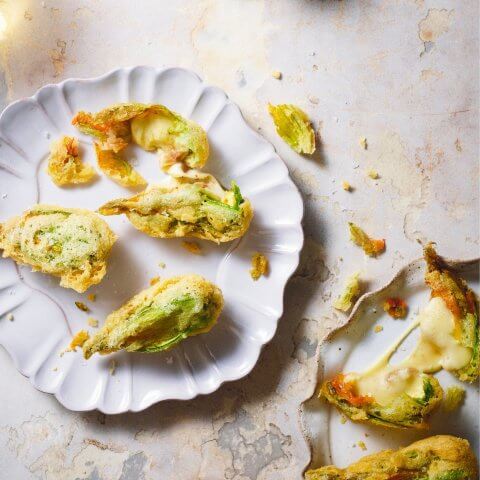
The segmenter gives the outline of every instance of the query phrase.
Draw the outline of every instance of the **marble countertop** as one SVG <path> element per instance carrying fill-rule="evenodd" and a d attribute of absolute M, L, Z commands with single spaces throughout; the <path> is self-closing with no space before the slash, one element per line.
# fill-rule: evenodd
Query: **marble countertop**
<path fill-rule="evenodd" d="M 298 405 L 312 390 L 315 379 L 315 354 L 320 338 L 345 318 L 331 309 L 331 302 L 341 289 L 345 277 L 359 269 L 369 289 L 376 288 L 410 260 L 421 255 L 420 241 L 435 240 L 440 253 L 451 258 L 470 258 L 478 255 L 479 210 L 478 199 L 478 49 L 479 45 L 478 2 L 445 0 L 363 1 L 342 0 L 44 0 L 6 0 L 0 4 L 0 104 L 33 94 L 40 86 L 70 77 L 93 77 L 117 67 L 141 64 L 186 67 L 227 91 L 240 106 L 248 121 L 276 146 L 305 200 L 305 242 L 301 263 L 285 292 L 285 313 L 275 337 L 264 350 L 254 371 L 242 380 L 222 386 L 216 393 L 187 402 L 162 402 L 141 413 L 109 416 L 96 412 L 76 413 L 63 409 L 52 396 L 38 392 L 15 369 L 5 351 L 0 351 L 2 370 L 0 378 L 0 470 L 5 479 L 147 480 L 152 479 L 213 480 L 298 479 L 310 456 L 298 424 Z M 266 108 L 267 103 L 295 103 L 309 113 L 321 141 L 316 155 L 307 158 L 294 154 L 276 134 Z M 386 238 L 387 252 L 377 259 L 369 259 L 348 241 L 347 222 L 353 220 L 374 236 Z M 374 168 L 380 176 L 374 181 L 366 173 Z M 342 190 L 342 180 L 353 186 L 351 193 Z M 359 137 L 367 138 L 368 149 L 359 146 Z M 274 78 L 273 71 L 281 71 L 281 80 Z"/>

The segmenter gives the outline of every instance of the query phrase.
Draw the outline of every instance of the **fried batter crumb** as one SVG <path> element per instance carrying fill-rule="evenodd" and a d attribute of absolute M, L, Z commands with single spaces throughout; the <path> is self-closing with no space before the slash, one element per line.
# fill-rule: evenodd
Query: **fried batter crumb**
<path fill-rule="evenodd" d="M 359 448 L 363 451 L 366 451 L 367 449 L 366 444 L 362 441 L 358 441 L 357 444 Z"/>
<path fill-rule="evenodd" d="M 158 266 L 163 269 L 166 268 L 166 264 L 163 262 L 159 262 Z"/>
<path fill-rule="evenodd" d="M 159 282 L 160 278 L 161 277 L 157 276 L 152 278 L 151 278 L 149 283 L 150 283 L 151 287 L 152 286 Z"/>
<path fill-rule="evenodd" d="M 76 351 L 77 346 L 78 347 L 82 347 L 85 342 L 89 339 L 89 333 L 85 330 L 80 330 L 80 331 L 76 333 L 74 337 L 72 338 L 71 342 L 67 351 Z"/>
<path fill-rule="evenodd" d="M 13 320 L 14 322 L 14 316 L 10 311 L 8 314 L 7 312 L 6 319 L 12 322 Z"/>
<path fill-rule="evenodd" d="M 357 245 L 361 247 L 367 255 L 374 257 L 383 252 L 385 249 L 386 244 L 384 239 L 373 239 L 368 236 L 362 229 L 353 223 L 349 222 L 350 235 L 350 239 Z"/>
<path fill-rule="evenodd" d="M 360 137 L 359 140 L 359 145 L 365 150 L 367 150 L 368 146 L 367 140 L 366 137 Z"/>
<path fill-rule="evenodd" d="M 191 253 L 197 255 L 201 255 L 202 253 L 201 247 L 195 242 L 191 241 L 182 241 L 182 247 L 184 248 Z"/>
<path fill-rule="evenodd" d="M 346 181 L 344 181 L 343 180 L 342 185 L 343 190 L 350 192 L 352 191 L 352 187 L 350 183 Z"/>
<path fill-rule="evenodd" d="M 86 306 L 83 302 L 75 301 L 75 304 L 78 309 L 84 311 L 84 312 L 88 312 L 90 311 L 87 305 Z"/>
<path fill-rule="evenodd" d="M 269 262 L 267 258 L 264 254 L 258 252 L 253 254 L 251 261 L 252 269 L 250 270 L 250 274 L 253 280 L 258 280 L 262 275 L 267 277 L 269 270 Z"/>
<path fill-rule="evenodd" d="M 379 325 L 376 325 L 374 328 L 374 332 L 377 333 L 381 333 L 379 332 L 383 331 L 383 326 Z"/>
<path fill-rule="evenodd" d="M 94 302 L 95 302 L 96 298 L 96 294 L 91 293 L 90 295 L 89 293 L 87 297 L 89 301 Z"/>
<path fill-rule="evenodd" d="M 379 178 L 379 175 L 377 171 L 373 169 L 370 169 L 367 173 L 367 174 L 371 179 L 375 179 L 374 180 Z"/>
<path fill-rule="evenodd" d="M 387 298 L 384 302 L 383 307 L 384 311 L 388 313 L 392 318 L 398 319 L 405 318 L 407 314 L 408 308 L 407 303 L 403 299 L 396 297 Z"/>
<path fill-rule="evenodd" d="M 87 324 L 91 327 L 95 327 L 94 328 L 98 327 L 99 321 L 91 317 L 90 316 L 87 320 Z"/>
<path fill-rule="evenodd" d="M 272 77 L 278 80 L 282 79 L 282 73 L 280 71 L 276 70 L 272 72 Z"/>

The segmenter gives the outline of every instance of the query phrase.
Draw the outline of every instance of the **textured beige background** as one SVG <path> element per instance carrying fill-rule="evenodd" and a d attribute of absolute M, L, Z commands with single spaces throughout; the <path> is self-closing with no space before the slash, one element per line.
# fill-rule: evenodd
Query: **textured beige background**
<path fill-rule="evenodd" d="M 222 386 L 217 393 L 188 402 L 164 402 L 142 413 L 110 417 L 97 413 L 77 414 L 65 410 L 50 396 L 36 391 L 16 371 L 5 353 L 0 351 L 0 473 L 1 478 L 58 480 L 217 479 L 297 479 L 309 456 L 298 426 L 297 407 L 313 386 L 316 345 L 327 329 L 345 320 L 329 307 L 347 275 L 360 268 L 370 289 L 379 285 L 410 259 L 421 255 L 417 240 L 437 240 L 441 254 L 464 259 L 478 254 L 478 1 L 380 0 L 376 1 L 332 0 L 4 0 L 0 5 L 8 26 L 1 40 L 0 97 L 3 104 L 34 93 L 41 85 L 74 76 L 93 77 L 119 66 L 142 64 L 183 66 L 195 70 L 209 82 L 224 88 L 240 105 L 248 120 L 276 145 L 304 197 L 306 242 L 301 265 L 286 290 L 286 310 L 277 334 L 264 351 L 256 368 L 246 379 Z M 309 112 L 322 142 L 317 155 L 309 159 L 296 155 L 276 136 L 266 110 L 267 102 L 294 102 Z M 378 259 L 368 259 L 348 241 L 346 222 L 353 219 L 373 235 L 387 238 L 387 252 Z M 341 190 L 341 180 L 348 180 L 355 189 L 350 194 Z M 381 177 L 375 181 L 366 176 L 368 168 L 375 168 Z M 366 136 L 369 150 L 360 150 L 358 137 Z M 284 74 L 280 82 L 271 76 L 276 69 Z"/>

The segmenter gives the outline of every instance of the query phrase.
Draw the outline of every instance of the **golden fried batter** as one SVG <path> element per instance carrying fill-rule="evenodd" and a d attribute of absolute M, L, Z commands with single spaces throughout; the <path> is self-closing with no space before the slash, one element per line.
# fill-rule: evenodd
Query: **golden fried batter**
<path fill-rule="evenodd" d="M 88 210 L 39 204 L 28 210 L 20 216 L 15 217 L 0 225 L 0 249 L 3 249 L 3 257 L 9 257 L 19 263 L 30 265 L 34 271 L 39 271 L 61 277 L 60 285 L 81 292 L 101 281 L 106 272 L 106 260 L 115 241 L 116 237 L 104 220 Z"/>
<path fill-rule="evenodd" d="M 210 282 L 198 275 L 190 274 L 159 281 L 149 288 L 139 293 L 119 309 L 111 313 L 107 318 L 104 326 L 91 338 L 83 346 L 84 355 L 87 359 L 95 353 L 106 354 L 120 350 L 135 351 L 149 353 L 167 350 L 175 346 L 185 338 L 207 332 L 214 326 L 223 307 L 223 297 L 220 289 Z"/>

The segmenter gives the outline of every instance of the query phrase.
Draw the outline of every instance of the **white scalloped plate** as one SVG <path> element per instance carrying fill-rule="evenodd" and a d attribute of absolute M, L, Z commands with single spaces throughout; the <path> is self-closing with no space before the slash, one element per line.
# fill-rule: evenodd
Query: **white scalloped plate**
<path fill-rule="evenodd" d="M 188 399 L 215 391 L 221 383 L 242 378 L 254 367 L 261 349 L 273 336 L 282 313 L 284 286 L 297 266 L 303 241 L 301 223 L 303 212 L 302 200 L 283 163 L 269 143 L 247 125 L 239 110 L 220 89 L 207 85 L 191 71 L 175 68 L 162 70 L 146 67 L 117 69 L 99 78 L 86 80 L 72 79 L 42 88 L 32 97 L 13 103 L 0 116 L 0 221 L 20 213 L 37 202 L 95 209 L 107 200 L 132 194 L 102 175 L 93 185 L 63 189 L 56 187 L 45 173 L 47 155 L 51 141 L 63 133 L 79 136 L 85 161 L 96 165 L 91 139 L 81 134 L 70 124 L 73 114 L 79 110 L 96 111 L 113 103 L 131 101 L 163 104 L 202 125 L 208 133 L 212 153 L 205 169 L 227 184 L 234 178 L 254 206 L 255 216 L 249 231 L 240 241 L 218 246 L 208 242 L 200 242 L 204 254 L 196 257 L 182 248 L 180 239 L 162 240 L 151 238 L 133 228 L 124 217 L 104 217 L 119 237 L 112 251 L 106 276 L 101 283 L 83 294 L 59 287 L 57 279 L 16 266 L 9 258 L 0 261 L 0 342 L 10 354 L 16 367 L 39 390 L 53 394 L 66 407 L 72 410 L 100 410 L 108 414 L 142 410 L 156 402 L 167 399 Z M 72 332 L 87 327 L 87 317 L 91 316 L 102 322 L 106 315 L 149 284 L 149 279 L 156 276 L 166 277 L 190 272 L 199 273 L 219 285 L 227 302 L 218 325 L 208 333 L 188 340 L 170 352 L 154 354 L 128 354 L 124 352 L 106 357 L 95 356 L 87 362 L 79 352 L 60 355 L 70 341 Z M 137 169 L 151 182 L 159 181 L 162 177 L 156 156 L 133 146 L 128 149 Z M 269 258 L 272 269 L 269 276 L 254 283 L 248 274 L 253 251 L 263 251 Z M 88 315 L 74 307 L 77 300 L 88 304 L 92 311 Z M 108 373 L 111 359 L 117 361 L 115 375 Z M 95 293 L 98 299 L 93 303 L 87 300 L 87 293 Z M 14 322 L 6 319 L 6 312 L 13 312 Z"/>
<path fill-rule="evenodd" d="M 457 410 L 448 414 L 440 407 L 431 417 L 431 428 L 424 431 L 396 430 L 348 421 L 342 424 L 342 418 L 337 409 L 317 397 L 317 392 L 302 404 L 300 411 L 302 426 L 312 454 L 309 469 L 331 464 L 344 467 L 364 456 L 381 450 L 405 446 L 418 439 L 437 434 L 448 434 L 460 436 L 469 440 L 474 451 L 478 452 L 480 435 L 479 420 L 479 381 L 472 385 L 461 382 L 448 372 L 442 371 L 436 374 L 444 390 L 452 385 L 459 385 L 466 389 L 465 403 Z M 402 269 L 393 280 L 379 290 L 363 295 L 358 301 L 344 326 L 330 334 L 320 348 L 319 359 L 318 384 L 340 372 L 361 371 L 368 367 L 400 337 L 416 314 L 429 300 L 430 290 L 424 283 L 425 261 L 419 258 Z M 479 270 L 480 260 L 448 262 L 478 295 L 480 288 Z M 394 320 L 383 311 L 382 305 L 384 300 L 392 295 L 406 299 L 410 309 L 406 320 Z M 418 329 L 410 335 L 391 359 L 396 362 L 408 354 L 418 339 Z M 357 441 L 364 441 L 368 451 L 363 451 L 357 446 Z M 374 332 L 374 325 L 384 326 L 379 334 Z"/>

